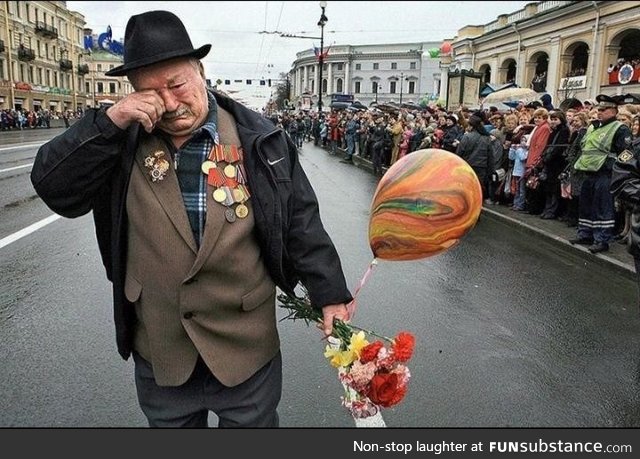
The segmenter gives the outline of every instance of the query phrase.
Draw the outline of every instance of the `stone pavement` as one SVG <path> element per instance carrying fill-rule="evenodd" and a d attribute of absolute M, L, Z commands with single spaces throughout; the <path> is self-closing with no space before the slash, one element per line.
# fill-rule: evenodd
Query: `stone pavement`
<path fill-rule="evenodd" d="M 633 260 L 625 245 L 620 244 L 616 242 L 612 242 L 608 251 L 596 254 L 590 253 L 586 246 L 569 244 L 568 240 L 576 237 L 576 228 L 570 228 L 563 222 L 556 220 L 544 220 L 537 216 L 522 212 L 515 212 L 502 205 L 484 205 L 482 211 L 485 216 L 500 220 L 507 224 L 514 225 L 524 232 L 537 236 L 545 238 L 561 250 L 571 251 L 579 255 L 589 262 L 606 265 L 616 270 L 630 279 L 635 280 L 635 270 Z M 356 155 L 353 158 L 354 165 L 373 172 L 371 161 Z M 339 153 L 335 155 L 337 166 L 346 167 L 352 167 L 351 165 L 338 163 L 344 156 L 344 152 L 339 149 Z"/>

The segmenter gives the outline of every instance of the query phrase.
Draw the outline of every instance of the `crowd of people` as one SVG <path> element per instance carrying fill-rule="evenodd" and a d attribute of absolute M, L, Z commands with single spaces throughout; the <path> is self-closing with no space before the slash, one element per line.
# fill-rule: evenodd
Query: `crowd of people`
<path fill-rule="evenodd" d="M 393 112 L 384 112 L 374 109 L 363 111 L 335 110 L 325 114 L 302 112 L 292 115 L 286 113 L 271 120 L 288 132 L 298 147 L 306 140 L 325 147 L 335 154 L 341 149 L 346 152 L 342 162 L 351 163 L 355 154 L 372 161 L 375 175 L 381 176 L 385 169 L 404 156 L 420 149 L 439 148 L 460 155 L 474 170 L 482 185 L 484 204 L 508 206 L 514 212 L 526 212 L 544 219 L 557 219 L 576 229 L 576 236 L 570 243 L 587 245 L 592 253 L 606 252 L 613 241 L 627 242 L 630 225 L 629 211 L 622 200 L 615 199 L 609 190 L 613 165 L 616 156 L 640 142 L 640 104 L 621 104 L 620 100 L 606 96 L 598 96 L 597 101 L 568 99 L 554 108 L 550 96 L 544 93 L 539 101 L 519 104 L 506 112 L 493 107 L 482 110 L 470 110 L 463 107 L 452 112 L 436 104 L 420 110 L 403 109 Z M 597 143 L 605 130 L 612 136 L 604 140 L 607 145 Z M 599 149 L 608 151 L 607 155 L 598 154 Z"/>
<path fill-rule="evenodd" d="M 58 111 L 51 111 L 47 109 L 33 110 L 23 109 L 6 109 L 0 110 L 0 130 L 5 131 L 31 129 L 40 128 L 51 128 L 51 119 L 63 119 L 65 122 L 65 127 L 69 127 L 69 120 L 82 117 L 83 112 L 80 108 L 78 111 L 66 110 L 62 112 Z"/>

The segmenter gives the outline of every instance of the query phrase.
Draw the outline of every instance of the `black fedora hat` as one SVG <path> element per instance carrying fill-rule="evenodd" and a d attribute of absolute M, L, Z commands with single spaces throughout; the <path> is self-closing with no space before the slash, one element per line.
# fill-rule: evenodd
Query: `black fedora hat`
<path fill-rule="evenodd" d="M 207 44 L 197 49 L 194 48 L 184 25 L 176 15 L 167 11 L 150 11 L 141 14 L 132 16 L 127 23 L 124 42 L 124 64 L 104 73 L 108 76 L 122 76 L 135 69 L 171 59 L 181 57 L 194 57 L 200 60 L 209 53 L 211 45 Z"/>

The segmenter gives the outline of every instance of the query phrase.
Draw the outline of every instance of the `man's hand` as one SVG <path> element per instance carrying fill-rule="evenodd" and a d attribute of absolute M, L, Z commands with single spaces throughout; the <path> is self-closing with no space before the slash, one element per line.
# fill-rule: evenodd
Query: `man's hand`
<path fill-rule="evenodd" d="M 322 308 L 323 314 L 323 322 L 322 327 L 325 337 L 330 336 L 333 330 L 333 323 L 334 319 L 339 319 L 346 322 L 350 319 L 351 315 L 351 310 L 346 304 L 342 303 L 343 304 L 337 304 L 327 305 Z"/>
<path fill-rule="evenodd" d="M 145 91 L 135 92 L 130 94 L 107 110 L 107 115 L 119 128 L 124 129 L 128 128 L 133 122 L 139 122 L 147 132 L 151 132 L 155 125 L 166 111 L 164 101 L 156 91 L 152 90 L 143 90 Z"/>

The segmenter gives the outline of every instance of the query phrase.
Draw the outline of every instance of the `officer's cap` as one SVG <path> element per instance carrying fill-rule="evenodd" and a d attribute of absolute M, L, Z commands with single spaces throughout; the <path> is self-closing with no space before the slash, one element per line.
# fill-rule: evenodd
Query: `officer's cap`
<path fill-rule="evenodd" d="M 594 107 L 600 109 L 613 108 L 617 108 L 618 104 L 616 100 L 612 97 L 607 95 L 601 94 L 596 97 L 596 101 L 599 103 Z"/>

